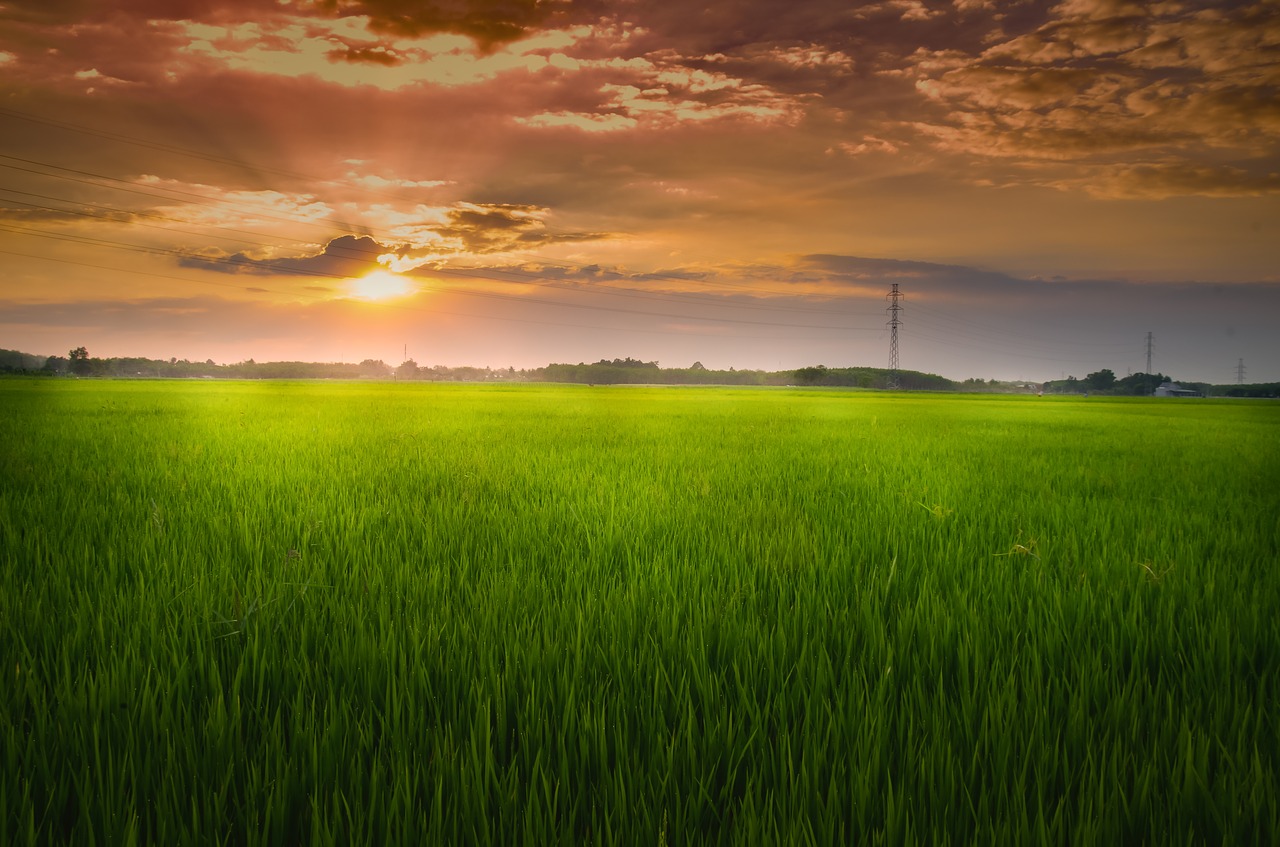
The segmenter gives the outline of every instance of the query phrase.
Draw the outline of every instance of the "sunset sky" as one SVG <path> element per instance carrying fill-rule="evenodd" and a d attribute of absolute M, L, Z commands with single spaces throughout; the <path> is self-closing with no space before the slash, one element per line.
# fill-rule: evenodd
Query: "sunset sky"
<path fill-rule="evenodd" d="M 0 0 L 0 347 L 59 356 L 82 344 L 95 356 L 384 362 L 517 367 L 631 356 L 673 367 L 782 368 L 888 364 L 887 292 L 902 288 L 901 367 L 955 377 L 1054 379 L 1109 367 L 1119 375 L 1146 370 L 1146 333 L 1154 333 L 1153 369 L 1184 380 L 1232 383 L 1243 358 L 1247 382 L 1280 381 L 1280 0 L 1247 2 L 722 0 L 707 4 L 657 0 Z"/>

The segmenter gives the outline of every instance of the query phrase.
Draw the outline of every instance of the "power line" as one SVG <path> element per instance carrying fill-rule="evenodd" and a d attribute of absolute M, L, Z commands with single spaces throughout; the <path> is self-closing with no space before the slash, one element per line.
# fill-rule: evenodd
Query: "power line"
<path fill-rule="evenodd" d="M 243 286 L 211 280 L 200 280 L 134 269 L 116 268 L 99 264 L 1 249 L 0 254 L 118 273 L 240 290 L 251 290 L 266 293 L 284 294 L 323 303 L 332 299 L 322 295 L 265 288 Z M 577 329 L 602 329 L 597 325 L 513 317 L 488 313 L 463 312 L 432 307 L 428 308 L 413 307 L 400 304 L 376 303 L 366 304 L 385 309 L 409 310 L 426 314 L 480 319 Z M 729 334 L 691 330 L 681 333 L 706 337 L 754 340 L 773 340 L 766 336 Z M 615 326 L 607 328 L 609 332 L 624 332 L 668 336 L 672 332 L 665 330 L 651 330 L 632 327 Z"/>
<path fill-rule="evenodd" d="M 331 184 L 335 182 L 299 172 L 254 164 L 244 160 L 207 153 L 173 145 L 162 144 L 152 140 L 31 114 L 6 107 L 0 107 L 0 115 L 95 137 L 132 145 L 152 150 L 174 154 L 212 163 L 228 165 L 255 174 L 273 174 L 305 182 Z M 409 200 L 415 199 L 406 195 L 366 188 L 358 185 L 348 185 L 352 189 L 365 194 Z"/>
<path fill-rule="evenodd" d="M 0 114 L 68 131 L 211 162 L 233 166 L 255 174 L 270 173 L 310 183 L 334 184 L 333 180 L 293 171 L 261 166 L 244 160 L 211 154 L 173 145 L 162 144 L 153 140 L 37 115 L 6 107 L 0 107 Z M 762 293 L 783 296 L 795 296 L 794 292 L 787 292 L 755 286 L 737 286 L 726 281 L 702 279 L 701 284 L 739 289 L 757 295 Z M 367 195 L 417 202 L 417 199 L 401 193 L 378 190 L 348 184 L 348 187 Z M 335 221 L 346 232 L 354 234 L 373 234 L 372 230 L 363 226 Z M 684 281 L 682 277 L 666 274 L 642 274 L 647 278 L 665 279 L 671 281 Z M 573 267 L 544 257 L 533 256 L 539 261 L 550 266 Z M 177 194 L 206 199 L 202 196 L 167 188 Z M 544 229 L 554 236 L 558 231 L 542 222 Z M 791 307 L 787 311 L 828 311 Z M 0 158 L 9 158 L 34 164 L 38 163 L 0 154 Z M 125 182 L 116 178 L 97 175 L 101 179 Z M 40 163 L 44 167 L 61 169 L 60 166 Z M 295 221 L 310 225 L 318 225 L 305 221 Z M 89 175 L 80 171 L 71 172 Z"/>
<path fill-rule="evenodd" d="M 0 159 L 6 159 L 64 173 L 46 173 L 30 168 L 0 162 L 1 167 L 42 177 L 60 179 L 105 189 L 125 192 L 161 199 L 185 202 L 183 198 L 205 201 L 195 205 L 213 205 L 254 216 L 302 226 L 322 227 L 331 232 L 335 229 L 345 234 L 365 235 L 368 227 L 331 219 L 321 223 L 295 217 L 285 217 L 202 194 L 173 188 L 139 189 L 134 182 L 109 176 L 0 153 Z M 104 185 L 100 182 L 114 183 L 118 185 Z"/>
<path fill-rule="evenodd" d="M 45 177 L 67 180 L 109 190 L 122 191 L 155 199 L 191 202 L 180 198 L 190 198 L 200 202 L 191 204 L 208 208 L 224 208 L 258 217 L 294 224 L 323 228 L 330 234 L 336 229 L 345 234 L 366 236 L 378 241 L 392 241 L 396 240 L 369 227 L 336 221 L 336 227 L 303 219 L 280 216 L 195 193 L 169 189 L 150 191 L 137 188 L 131 183 L 117 178 L 2 154 L 0 157 L 79 175 L 50 174 L 0 162 L 0 166 Z M 498 269 L 494 268 L 470 275 L 498 281 L 528 283 L 536 279 L 536 284 L 568 290 L 581 290 L 577 286 L 539 277 L 517 268 Z M 682 291 L 679 296 L 686 301 L 692 297 L 713 305 L 737 308 L 829 315 L 830 309 L 789 305 L 738 303 L 716 300 Z M 136 212 L 5 188 L 7 192 L 110 210 L 117 213 L 147 217 L 151 219 L 181 221 L 170 216 Z M 736 286 L 726 281 L 698 279 L 699 284 L 734 288 L 753 295 L 766 294 L 795 297 L 795 292 L 751 286 Z M 631 289 L 610 289 L 598 286 L 592 288 L 591 292 L 637 297 L 643 299 L 663 299 L 663 295 Z M 364 256 L 374 259 L 381 255 L 380 251 L 345 246 L 340 248 L 346 257 Z M 55 207 L 44 207 L 22 201 L 9 201 L 28 206 L 88 217 L 112 218 Z M 637 276 L 647 279 L 688 282 L 688 278 L 669 274 L 648 273 Z M 431 272 L 452 275 L 468 275 L 467 270 L 447 269 L 433 264 Z M 547 266 L 570 268 L 575 266 L 534 256 Z M 316 243 L 281 235 L 278 239 L 311 246 Z M 242 239 L 229 239 L 261 246 L 276 246 L 262 241 Z M 215 224 L 215 229 L 248 234 L 243 231 Z M 101 185 L 91 179 L 103 180 L 121 185 Z M 170 230 L 187 234 L 209 237 L 186 230 Z M 634 277 L 621 277 L 625 281 L 635 281 Z"/>
<path fill-rule="evenodd" d="M 1041 344 L 1003 337 L 999 331 L 985 332 L 970 331 L 962 326 L 967 322 L 957 318 L 958 327 L 938 319 L 918 314 L 919 306 L 913 299 L 912 313 L 915 317 L 912 326 L 911 337 L 922 342 L 939 345 L 948 350 L 964 349 L 1011 359 L 1051 362 L 1066 367 L 1112 367 L 1117 358 L 1128 358 L 1140 352 L 1131 344 L 1074 343 L 1051 341 Z"/>
<path fill-rule="evenodd" d="M 1017 344 L 1033 343 L 1039 346 L 1063 346 L 1075 349 L 1085 345 L 1092 349 L 1097 347 L 1130 348 L 1130 343 L 1090 341 L 1079 340 L 1080 331 L 1075 328 L 1065 329 L 1071 333 L 1072 339 L 1068 341 L 1057 341 L 1048 338 L 1042 333 L 1022 332 L 1009 326 L 1008 321 L 997 324 L 983 322 L 948 311 L 935 308 L 914 299 L 912 309 L 915 323 L 932 323 L 931 319 L 944 322 L 949 331 L 963 332 L 962 327 L 967 327 L 984 338 L 994 337 L 1006 337 Z M 1110 337 L 1111 333 L 1094 330 L 1083 330 L 1096 337 Z M 1035 321 L 1037 325 L 1054 326 L 1037 314 Z"/>
<path fill-rule="evenodd" d="M 848 331 L 871 330 L 871 328 L 761 321 L 721 317 L 710 317 L 588 304 L 557 301 L 523 295 L 516 296 L 497 292 L 453 287 L 446 290 L 460 295 L 536 304 L 564 308 L 572 308 L 660 318 L 743 325 L 814 330 Z M 191 255 L 181 251 L 44 231 L 32 228 L 0 224 L 0 231 L 29 235 L 72 243 L 159 256 L 172 256 L 181 259 L 191 259 Z M 298 268 L 282 263 L 272 265 L 272 270 L 282 274 L 344 281 L 350 277 L 323 271 Z M 247 260 L 230 257 L 199 257 L 201 261 L 233 267 L 257 267 Z M 34 256 L 29 258 L 46 258 Z"/>
<path fill-rule="evenodd" d="M 910 335 L 913 340 L 932 342 L 950 351 L 958 348 L 977 351 L 1009 359 L 1015 355 L 1006 349 L 994 348 L 970 342 L 936 336 L 913 328 Z M 1020 360 L 1024 359 L 1057 363 L 1070 363 L 1081 366 L 1104 367 L 1112 365 L 1113 357 L 1107 356 L 1084 357 L 1073 354 L 1041 355 L 1032 353 L 1018 352 L 1015 357 Z"/>
<path fill-rule="evenodd" d="M 599 285 L 584 286 L 556 280 L 529 268 L 457 268 L 424 263 L 413 276 L 436 276 L 435 283 L 444 290 L 469 296 L 482 296 L 528 303 L 685 320 L 813 330 L 884 332 L 882 328 L 852 327 L 698 317 L 582 303 L 572 303 L 450 286 L 441 277 L 551 288 L 575 294 L 594 294 L 679 305 L 698 303 L 721 308 L 830 315 L 832 310 L 790 305 L 734 302 L 689 292 L 669 293 Z M 230 200 L 170 187 L 153 186 L 151 190 L 142 190 L 137 182 L 0 153 L 0 166 L 46 179 L 61 179 L 107 191 L 120 191 L 171 202 L 241 213 L 263 221 L 274 221 L 326 230 L 323 255 L 375 262 L 380 251 L 332 245 L 334 232 L 396 243 L 404 241 L 359 224 L 333 219 L 318 220 L 277 214 Z M 932 309 L 913 300 L 913 337 L 948 345 L 1055 362 L 1078 355 L 1082 347 L 1095 354 L 1099 348 L 1132 350 L 1127 344 L 1066 342 L 989 325 Z M 242 160 L 0 107 L 0 115 L 91 137 L 241 169 L 257 175 L 266 174 L 328 186 L 338 185 L 336 180 L 258 165 Z M 262 269 L 264 265 L 246 257 L 211 257 L 108 240 L 8 228 L 7 231 L 98 247 L 198 259 L 212 266 L 221 265 L 236 273 Z M 271 235 L 275 243 L 256 240 L 256 233 L 215 224 L 216 236 L 131 219 L 128 223 L 176 233 L 270 247 L 285 241 L 308 246 L 318 243 L 282 235 Z M 187 223 L 177 218 L 148 212 L 133 212 L 104 205 L 80 204 L 108 214 L 45 207 L 20 200 L 12 202 L 33 208 L 116 222 L 113 213 L 159 222 Z M 797 293 L 752 285 L 737 285 L 724 279 L 697 279 L 698 286 L 736 289 L 759 300 L 762 294 L 795 297 Z M 898 284 L 893 284 L 890 327 L 891 369 L 897 370 L 899 317 Z M 349 278 L 288 265 L 285 261 L 273 260 L 269 266 L 272 273 L 339 279 Z M 418 202 L 419 198 L 348 182 L 346 189 L 370 196 Z M 691 280 L 678 274 L 653 273 L 621 276 L 619 282 L 634 284 L 644 279 L 686 283 Z M 584 268 L 537 255 L 504 251 L 491 254 L 497 256 L 527 255 L 545 267 L 560 267 L 581 273 Z M 277 192 L 281 196 L 323 205 L 327 211 L 333 208 L 315 195 Z M 10 188 L 4 191 L 59 203 L 77 202 Z M 1073 352 L 1044 357 L 1026 353 L 1028 348 L 1046 353 L 1055 348 L 1069 349 Z M 541 230 L 551 236 L 566 234 L 535 218 Z M 1152 333 L 1147 333 L 1147 371 L 1151 371 Z M 210 282 L 177 277 L 163 277 L 188 283 L 217 284 Z M 921 327 L 942 334 L 943 339 L 920 331 Z M 236 233 L 253 238 L 237 238 L 224 233 Z"/>
<path fill-rule="evenodd" d="M 770 312 L 791 312 L 829 316 L 832 311 L 755 303 L 728 302 L 685 292 L 670 295 L 599 286 L 586 289 L 541 279 L 515 271 L 492 270 L 480 272 L 463 269 L 436 267 L 431 272 L 437 275 L 502 282 L 520 285 L 534 285 L 561 290 L 670 303 L 696 302 L 717 307 Z M 179 250 L 166 250 L 46 231 L 27 227 L 17 228 L 10 226 L 7 231 L 82 243 L 176 256 L 180 259 L 194 259 L 207 264 L 221 264 L 252 270 L 263 266 L 246 257 L 224 257 L 195 255 Z M 374 261 L 380 252 L 354 247 L 335 248 L 328 246 L 325 254 L 360 261 Z M 346 280 L 348 276 L 295 267 L 277 260 L 269 266 L 271 271 L 286 274 L 325 277 Z M 108 221 L 118 221 L 115 217 L 81 210 L 66 209 L 14 200 L 10 202 L 37 209 Z M 202 236 L 202 233 L 145 223 L 139 224 L 168 232 Z M 72 201 L 8 189 L 0 190 L 67 203 Z M 262 246 L 273 246 L 269 242 L 230 237 L 230 240 Z M 89 207 L 127 215 L 132 213 L 111 207 L 83 204 Z M 852 331 L 869 331 L 877 328 L 845 327 Z M 152 219 L 177 220 L 164 216 L 146 215 Z"/>
<path fill-rule="evenodd" d="M 147 220 L 166 221 L 182 224 L 186 222 L 174 217 L 130 210 L 45 195 L 8 188 L 0 187 L 3 192 L 81 206 L 85 209 L 98 209 L 111 214 L 101 214 L 69 208 L 64 208 L 5 198 L 6 203 L 22 205 L 37 210 L 96 219 L 103 221 L 145 226 L 167 232 L 209 238 L 207 233 L 148 223 L 133 219 L 142 218 Z M 247 238 L 224 237 L 228 240 L 265 247 L 275 247 L 276 243 Z M 247 231 L 220 226 L 219 230 L 246 235 L 253 235 Z M 309 245 L 315 243 L 286 237 L 281 239 Z M 121 218 L 112 215 L 126 216 Z"/>
<path fill-rule="evenodd" d="M 153 149 L 158 149 L 199 159 L 242 167 L 259 173 L 272 172 L 291 178 L 327 183 L 331 181 L 317 179 L 309 175 L 254 166 L 247 162 L 203 153 L 169 145 L 162 145 L 149 140 L 113 132 L 106 132 L 66 122 L 43 118 L 14 110 L 0 109 L 0 114 L 9 113 L 16 117 L 45 124 L 69 131 L 78 132 Z M 1038 347 L 1068 346 L 1073 350 L 1078 350 L 1078 344 L 1047 343 L 1043 336 L 1031 337 L 1004 327 L 997 331 L 982 324 L 953 315 L 945 315 L 947 325 L 938 328 L 949 336 L 958 335 L 962 337 L 967 334 L 952 324 L 958 323 L 976 327 L 984 333 L 979 337 L 986 345 L 1002 343 L 987 334 L 994 331 L 1008 337 L 1009 345 L 1016 345 L 1016 355 L 1025 355 L 1026 341 L 1034 341 Z M 438 274 L 487 279 L 498 282 L 512 282 L 516 284 L 534 284 L 574 291 L 582 291 L 578 286 L 538 277 L 534 281 L 534 275 L 527 269 L 487 269 L 479 271 L 448 269 L 435 265 L 431 270 Z M 358 232 L 376 238 L 388 239 L 369 228 L 339 221 L 325 223 L 281 217 L 229 203 L 203 195 L 171 189 L 164 189 L 170 193 L 193 199 L 202 205 L 212 202 L 223 208 L 250 212 L 256 216 L 319 227 L 324 227 L 331 232 L 330 226 L 340 227 L 350 233 Z M 830 310 L 791 306 L 713 301 L 685 291 L 677 295 L 682 302 L 698 300 L 719 306 L 747 309 L 758 309 L 773 312 L 819 313 L 828 314 Z M 794 297 L 794 292 L 784 292 L 753 285 L 738 286 L 723 280 L 699 279 L 698 283 L 703 287 L 712 286 L 736 289 L 752 295 L 769 294 Z M 664 293 L 642 292 L 631 289 L 618 290 L 594 285 L 589 292 L 669 302 L 669 298 Z M 63 168 L 59 166 L 16 157 L 4 157 L 25 163 L 116 183 L 127 186 L 131 185 L 125 181 L 99 174 Z M 168 195 L 142 191 L 130 187 L 124 188 L 115 185 L 99 187 L 123 190 L 165 199 L 177 199 Z M 574 266 L 543 257 L 524 254 L 547 266 L 569 268 Z M 644 279 L 665 279 L 669 281 L 687 282 L 687 278 L 666 274 L 643 274 Z M 363 193 L 391 197 L 404 197 L 404 195 L 375 191 L 358 187 Z M 929 307 L 917 304 L 917 308 L 925 314 L 924 324 L 928 326 Z M 344 254 L 352 252 L 369 254 L 374 251 L 363 251 L 358 249 L 344 250 Z M 60 178 L 69 178 L 59 174 L 38 174 Z M 264 246 L 262 241 L 244 241 Z M 300 243 L 310 243 L 295 239 L 286 239 Z M 543 227 L 549 232 L 553 231 L 543 223 Z M 20 168 L 32 173 L 38 172 Z M 1098 345 L 1092 343 L 1091 349 Z M 6 167 L 15 167 L 1 164 Z"/>

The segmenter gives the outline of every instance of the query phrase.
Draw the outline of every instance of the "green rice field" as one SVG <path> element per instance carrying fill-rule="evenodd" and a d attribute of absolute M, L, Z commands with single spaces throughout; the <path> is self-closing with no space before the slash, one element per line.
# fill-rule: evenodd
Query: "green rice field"
<path fill-rule="evenodd" d="M 289 382 L 134 382 L 10 379 L 0 383 L 0 844 L 700 845 L 705 844 L 1276 844 L 1280 838 L 1280 405 L 1245 401 L 937 395 L 819 390 Z"/>

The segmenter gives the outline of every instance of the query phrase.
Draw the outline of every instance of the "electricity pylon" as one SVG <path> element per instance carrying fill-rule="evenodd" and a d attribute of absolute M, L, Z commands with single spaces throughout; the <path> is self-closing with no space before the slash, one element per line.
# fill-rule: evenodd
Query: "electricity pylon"
<path fill-rule="evenodd" d="M 890 336 L 889 371 L 888 387 L 893 388 L 899 387 L 899 355 L 898 330 L 901 323 L 899 316 L 902 307 L 899 302 L 903 296 L 899 290 L 899 284 L 894 283 L 890 294 L 886 295 L 890 301 L 890 305 L 887 309 L 890 315 L 889 325 L 891 330 Z"/>

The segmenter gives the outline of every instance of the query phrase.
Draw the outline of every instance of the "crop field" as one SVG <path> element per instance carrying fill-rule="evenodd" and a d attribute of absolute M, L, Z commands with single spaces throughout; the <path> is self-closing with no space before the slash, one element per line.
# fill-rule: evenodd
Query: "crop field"
<path fill-rule="evenodd" d="M 1276 844 L 1280 826 L 1280 405 L 1239 401 L 917 395 L 817 390 L 285 382 L 115 382 L 0 380 L 0 844 L 238 844 Z"/>

